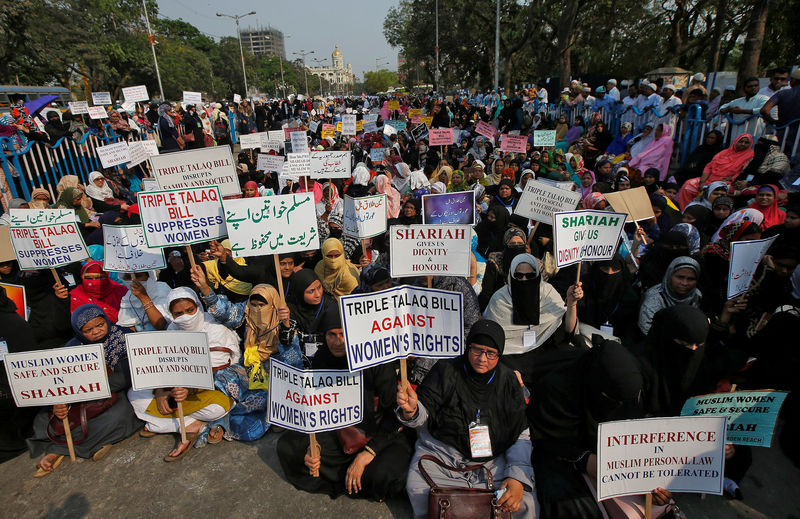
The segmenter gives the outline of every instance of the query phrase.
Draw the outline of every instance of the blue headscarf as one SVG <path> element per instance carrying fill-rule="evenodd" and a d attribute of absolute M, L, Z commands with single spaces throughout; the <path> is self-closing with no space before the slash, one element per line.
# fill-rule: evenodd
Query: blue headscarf
<path fill-rule="evenodd" d="M 686 235 L 690 253 L 691 255 L 700 251 L 700 237 L 699 232 L 692 224 L 684 223 L 675 224 L 671 229 L 671 231 L 676 231 Z"/>
<path fill-rule="evenodd" d="M 110 322 L 103 310 L 98 305 L 92 304 L 86 304 L 77 308 L 73 313 L 71 317 L 71 325 L 76 336 L 65 345 L 70 346 L 93 344 L 97 342 L 89 339 L 83 334 L 82 329 L 89 321 L 98 317 L 102 317 L 106 320 L 108 327 L 108 334 L 102 339 L 103 343 L 106 365 L 109 370 L 113 370 L 117 364 L 123 361 L 127 364 L 127 357 L 126 342 L 124 336 L 128 331 Z"/>

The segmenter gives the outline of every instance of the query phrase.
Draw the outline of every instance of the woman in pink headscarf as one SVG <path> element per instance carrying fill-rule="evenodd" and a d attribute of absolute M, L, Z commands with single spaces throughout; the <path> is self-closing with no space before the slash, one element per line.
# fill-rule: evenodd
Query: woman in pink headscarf
<path fill-rule="evenodd" d="M 385 121 L 390 119 L 390 112 L 388 108 L 388 101 L 384 101 L 383 105 L 379 112 L 380 118 Z"/>
<path fill-rule="evenodd" d="M 668 175 L 670 162 L 673 150 L 674 143 L 671 137 L 671 128 L 668 124 L 660 123 L 655 131 L 653 141 L 641 152 L 632 158 L 629 164 L 630 167 L 643 172 L 651 168 L 659 169 L 659 181 L 665 181 Z"/>
<path fill-rule="evenodd" d="M 323 199 L 322 187 L 319 183 L 307 176 L 301 176 L 299 179 L 297 193 L 302 193 L 309 192 L 313 193 L 314 199 L 315 204 L 319 203 Z"/>
<path fill-rule="evenodd" d="M 376 176 L 375 181 L 376 192 L 380 194 L 386 194 L 387 198 L 387 219 L 396 218 L 398 217 L 400 210 L 401 194 L 392 186 L 388 177 L 382 174 Z"/>

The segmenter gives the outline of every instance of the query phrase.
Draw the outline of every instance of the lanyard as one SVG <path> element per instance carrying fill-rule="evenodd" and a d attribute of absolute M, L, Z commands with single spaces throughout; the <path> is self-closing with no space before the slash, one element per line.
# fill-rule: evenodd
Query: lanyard
<path fill-rule="evenodd" d="M 496 371 L 495 371 L 487 382 L 486 385 L 490 384 L 494 378 L 496 374 Z M 465 375 L 466 373 L 469 377 L 469 373 L 467 369 L 466 365 L 462 366 L 464 367 Z"/>

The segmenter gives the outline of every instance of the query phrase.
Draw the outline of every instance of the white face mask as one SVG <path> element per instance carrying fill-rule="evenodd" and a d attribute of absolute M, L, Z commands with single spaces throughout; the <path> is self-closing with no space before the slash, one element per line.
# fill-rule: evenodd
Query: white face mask
<path fill-rule="evenodd" d="M 204 323 L 204 316 L 202 311 L 198 308 L 194 314 L 184 314 L 177 318 L 173 318 L 173 322 L 180 330 L 187 331 L 201 331 Z"/>

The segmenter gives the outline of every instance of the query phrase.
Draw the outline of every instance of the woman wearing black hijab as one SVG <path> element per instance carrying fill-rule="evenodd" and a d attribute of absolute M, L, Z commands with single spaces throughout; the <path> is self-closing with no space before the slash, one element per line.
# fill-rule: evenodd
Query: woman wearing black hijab
<path fill-rule="evenodd" d="M 389 226 L 394 225 L 405 225 L 420 224 L 422 223 L 421 200 L 416 198 L 409 198 L 404 204 L 400 213 L 397 218 L 389 219 L 387 223 Z"/>
<path fill-rule="evenodd" d="M 478 237 L 477 252 L 486 258 L 490 253 L 502 251 L 504 247 L 503 237 L 509 225 L 509 213 L 502 206 L 496 205 L 492 205 L 488 210 L 486 216 L 475 228 Z"/>
<path fill-rule="evenodd" d="M 333 313 L 338 313 L 338 307 L 336 301 L 330 296 L 323 293 L 322 284 L 312 269 L 302 269 L 292 275 L 292 279 L 286 299 L 288 307 L 288 317 L 279 311 L 281 319 L 280 330 L 280 339 L 283 344 L 291 344 L 293 335 L 297 333 L 305 355 L 309 358 L 313 357 L 321 345 L 324 338 L 321 327 L 323 323 L 330 319 Z"/>
<path fill-rule="evenodd" d="M 490 206 L 499 205 L 506 209 L 509 215 L 511 215 L 518 202 L 517 194 L 518 196 L 519 194 L 514 188 L 514 181 L 505 177 L 498 185 L 496 194 L 492 198 L 490 201 Z"/>
<path fill-rule="evenodd" d="M 690 153 L 684 166 L 676 172 L 675 177 L 680 185 L 693 178 L 700 177 L 705 167 L 713 158 L 717 154 L 722 151 L 724 138 L 721 132 L 717 130 L 713 130 L 704 137 L 703 144 L 698 146 Z"/>
<path fill-rule="evenodd" d="M 622 337 L 632 319 L 636 319 L 638 294 L 630 294 L 632 282 L 624 259 L 618 253 L 611 260 L 594 262 L 589 265 L 588 271 L 582 279 L 583 283 L 584 298 L 578 302 L 578 316 L 581 323 L 591 326 L 616 337 Z"/>
<path fill-rule="evenodd" d="M 460 467 L 482 462 L 496 477 L 496 484 L 507 491 L 497 503 L 518 518 L 533 517 L 537 508 L 534 493 L 533 471 L 530 464 L 531 446 L 525 411 L 525 401 L 521 384 L 515 373 L 499 361 L 504 349 L 505 335 L 502 327 L 493 321 L 483 319 L 473 325 L 466 341 L 464 354 L 456 358 L 438 361 L 416 392 L 410 386 L 397 392 L 398 414 L 404 424 L 417 430 L 418 437 L 406 487 L 416 518 L 427 517 L 428 486 L 416 466 L 423 455 L 432 454 L 448 465 Z M 458 478 L 428 462 L 426 467 L 432 479 L 440 486 L 465 486 L 466 477 Z M 469 486 L 482 487 L 486 484 L 482 470 L 469 474 Z"/>

